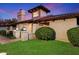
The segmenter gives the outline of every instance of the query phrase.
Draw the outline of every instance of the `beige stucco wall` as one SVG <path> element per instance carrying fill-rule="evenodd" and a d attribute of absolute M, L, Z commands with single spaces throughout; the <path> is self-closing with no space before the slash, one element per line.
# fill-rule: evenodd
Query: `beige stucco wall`
<path fill-rule="evenodd" d="M 38 28 L 45 27 L 50 27 L 46 25 L 40 25 L 38 22 L 37 24 L 33 24 L 33 33 L 35 33 L 35 32 Z"/>
<path fill-rule="evenodd" d="M 37 17 L 38 16 L 43 17 L 47 15 L 46 12 L 41 9 L 40 9 L 37 11 L 33 12 L 33 17 Z"/>
<path fill-rule="evenodd" d="M 69 29 L 77 26 L 77 19 L 75 18 L 72 18 L 68 19 L 64 19 L 66 20 L 62 19 L 53 21 L 49 21 L 49 25 L 39 25 L 39 23 L 37 24 L 33 24 L 33 33 L 35 33 L 35 32 L 38 28 L 45 27 L 45 26 L 48 27 L 53 28 L 55 30 L 56 34 L 56 40 L 65 41 L 65 42 L 69 42 L 67 35 L 67 30 L 69 30 Z"/>
<path fill-rule="evenodd" d="M 38 24 L 33 24 L 33 32 L 34 34 L 37 29 L 38 27 Z"/>
<path fill-rule="evenodd" d="M 23 27 L 26 28 L 27 32 L 30 33 L 32 32 L 32 23 L 21 23 L 23 24 L 19 24 L 18 23 L 17 28 L 19 28 L 19 30 L 23 28 Z"/>
<path fill-rule="evenodd" d="M 78 26 L 77 25 L 77 24 L 76 20 L 77 22 L 76 18 L 70 18 L 72 19 L 59 20 L 54 21 L 50 21 L 50 23 L 49 27 L 53 28 L 56 32 L 56 40 L 58 40 L 68 42 L 67 31 L 68 30 L 71 28 Z"/>
<path fill-rule="evenodd" d="M 58 40 L 68 42 L 67 34 L 67 30 L 69 30 L 69 29 L 77 26 L 77 19 L 75 18 L 72 18 L 68 19 L 64 19 L 66 20 L 62 19 L 53 21 L 49 21 L 49 25 L 47 25 L 49 27 L 53 28 L 55 30 L 56 34 L 56 40 Z M 41 27 L 45 27 L 46 25 L 40 25 L 39 23 L 36 24 L 34 23 L 32 28 L 32 23 L 22 23 L 24 24 L 19 24 L 16 26 L 20 29 L 24 27 L 26 28 L 28 33 L 35 33 L 36 30 Z"/>
<path fill-rule="evenodd" d="M 40 10 L 40 17 L 43 17 L 47 15 L 46 12 L 41 9 Z"/>

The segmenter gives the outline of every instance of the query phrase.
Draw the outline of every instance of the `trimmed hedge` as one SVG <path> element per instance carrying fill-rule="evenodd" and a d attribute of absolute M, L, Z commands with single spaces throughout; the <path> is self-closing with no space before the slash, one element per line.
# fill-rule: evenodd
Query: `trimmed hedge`
<path fill-rule="evenodd" d="M 75 46 L 79 46 L 79 27 L 74 28 L 70 29 L 67 31 L 68 38 L 71 43 Z"/>
<path fill-rule="evenodd" d="M 38 39 L 45 40 L 55 40 L 55 34 L 56 34 L 54 30 L 48 27 L 42 27 L 38 29 L 37 29 L 35 33 L 35 34 Z"/>

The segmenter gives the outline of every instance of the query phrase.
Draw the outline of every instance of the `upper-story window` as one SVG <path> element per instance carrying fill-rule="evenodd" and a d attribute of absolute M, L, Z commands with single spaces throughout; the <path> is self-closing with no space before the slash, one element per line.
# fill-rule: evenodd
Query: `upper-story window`
<path fill-rule="evenodd" d="M 33 17 L 38 17 L 39 16 L 39 12 L 37 11 L 33 13 Z"/>

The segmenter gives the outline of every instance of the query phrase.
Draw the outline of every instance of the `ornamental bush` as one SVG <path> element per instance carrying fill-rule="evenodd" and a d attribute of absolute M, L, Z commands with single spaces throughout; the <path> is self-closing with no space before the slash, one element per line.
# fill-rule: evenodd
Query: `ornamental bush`
<path fill-rule="evenodd" d="M 0 35 L 5 36 L 6 36 L 6 30 L 0 30 Z"/>
<path fill-rule="evenodd" d="M 6 30 L 0 30 L 0 35 L 3 36 L 4 36 L 11 39 L 15 39 L 16 38 L 13 34 L 13 31 L 6 32 Z"/>
<path fill-rule="evenodd" d="M 14 39 L 17 38 L 13 35 L 13 31 L 9 31 L 6 35 L 6 37 L 11 38 L 9 39 Z"/>
<path fill-rule="evenodd" d="M 67 31 L 68 38 L 71 43 L 75 46 L 79 46 L 79 27 L 74 28 L 70 29 Z"/>
<path fill-rule="evenodd" d="M 55 40 L 55 35 L 56 35 L 55 31 L 51 28 L 47 27 L 42 27 L 38 29 L 37 29 L 35 33 L 35 34 L 38 39 L 45 40 Z"/>

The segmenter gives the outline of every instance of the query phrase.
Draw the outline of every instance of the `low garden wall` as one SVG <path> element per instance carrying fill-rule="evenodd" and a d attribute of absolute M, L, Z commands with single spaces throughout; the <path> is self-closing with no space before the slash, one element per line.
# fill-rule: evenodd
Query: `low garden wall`
<path fill-rule="evenodd" d="M 35 39 L 35 37 L 36 39 L 35 34 L 31 33 L 29 33 L 26 31 L 21 31 L 17 30 L 19 31 L 15 30 L 14 29 L 13 34 L 16 38 L 16 39 L 27 40 Z"/>

